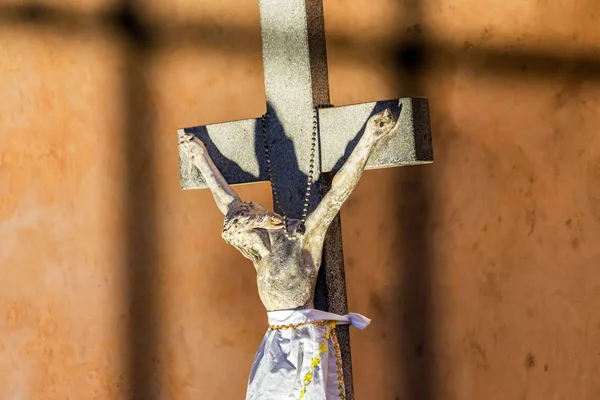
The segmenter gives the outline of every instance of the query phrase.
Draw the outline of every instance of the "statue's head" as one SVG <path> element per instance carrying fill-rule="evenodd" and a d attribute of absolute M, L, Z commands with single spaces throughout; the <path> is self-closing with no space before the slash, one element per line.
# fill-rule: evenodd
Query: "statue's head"
<path fill-rule="evenodd" d="M 284 228 L 284 220 L 280 215 L 269 211 L 257 203 L 249 202 L 241 202 L 236 206 L 231 208 L 226 215 L 225 218 L 222 236 L 226 242 L 239 248 L 248 244 L 243 242 L 247 237 L 247 233 L 254 229 L 261 229 L 272 230 Z"/>

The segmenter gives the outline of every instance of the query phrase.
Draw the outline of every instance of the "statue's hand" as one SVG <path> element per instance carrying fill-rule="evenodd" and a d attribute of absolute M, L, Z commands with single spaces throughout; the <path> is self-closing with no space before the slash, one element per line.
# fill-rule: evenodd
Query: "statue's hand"
<path fill-rule="evenodd" d="M 365 135 L 373 140 L 379 140 L 387 135 L 391 132 L 394 131 L 397 123 L 389 109 L 387 109 L 382 112 L 376 114 L 371 117 L 367 122 L 365 130 Z"/>
<path fill-rule="evenodd" d="M 204 144 L 197 138 L 191 134 L 184 134 L 180 139 L 179 146 L 186 150 L 192 157 L 203 154 L 206 150 Z"/>

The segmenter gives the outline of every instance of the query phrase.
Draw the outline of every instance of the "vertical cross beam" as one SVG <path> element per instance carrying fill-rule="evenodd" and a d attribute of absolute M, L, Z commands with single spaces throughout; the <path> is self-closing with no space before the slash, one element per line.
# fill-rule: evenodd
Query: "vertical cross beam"
<path fill-rule="evenodd" d="M 282 207 L 290 217 L 300 218 L 308 179 L 317 179 L 308 210 L 313 210 L 330 187 L 332 174 L 309 177 L 310 143 L 313 132 L 313 114 L 315 106 L 329 104 L 329 90 L 322 0 L 260 0 L 260 8 L 264 74 L 267 105 L 267 120 L 271 121 L 274 114 L 280 123 L 280 127 L 269 127 L 271 158 L 274 174 L 273 190 L 277 190 Z M 324 244 L 323 257 L 315 292 L 315 308 L 344 315 L 348 313 L 342 244 L 341 223 L 339 214 L 329 228 Z M 338 326 L 337 333 L 340 347 L 346 392 L 346 399 L 354 399 L 349 330 L 349 326 Z M 299 168 L 290 168 L 290 150 L 287 144 L 292 141 Z M 321 171 L 319 155 L 315 161 L 315 171 Z"/>

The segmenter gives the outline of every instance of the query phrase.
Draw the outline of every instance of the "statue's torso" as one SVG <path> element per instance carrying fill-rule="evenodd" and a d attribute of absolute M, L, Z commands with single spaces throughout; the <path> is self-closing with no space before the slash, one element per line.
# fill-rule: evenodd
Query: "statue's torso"
<path fill-rule="evenodd" d="M 271 254 L 256 263 L 258 290 L 262 302 L 269 311 L 302 307 L 312 307 L 316 280 L 318 269 L 308 249 L 303 249 L 301 240 L 292 242 L 284 237 L 279 237 L 277 242 L 273 244 Z"/>
<path fill-rule="evenodd" d="M 283 229 L 272 230 L 254 229 L 245 234 L 245 242 L 253 247 L 252 251 L 261 255 L 257 260 L 253 260 L 257 273 L 257 280 L 259 295 L 268 311 L 299 308 L 313 308 L 314 292 L 318 270 L 321 260 L 322 243 L 299 234 L 296 240 L 291 240 L 285 236 Z"/>

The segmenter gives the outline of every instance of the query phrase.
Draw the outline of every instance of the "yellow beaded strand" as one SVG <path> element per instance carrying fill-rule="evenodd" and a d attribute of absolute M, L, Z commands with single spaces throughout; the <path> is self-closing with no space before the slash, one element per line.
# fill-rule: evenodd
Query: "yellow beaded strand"
<path fill-rule="evenodd" d="M 333 330 L 332 335 L 332 340 L 334 344 L 337 370 L 338 382 L 338 386 L 339 396 L 340 400 L 345 400 L 345 394 L 343 378 L 342 363 L 339 344 L 335 330 Z"/>
<path fill-rule="evenodd" d="M 307 322 L 295 324 L 281 325 L 271 325 L 270 324 L 269 329 L 274 330 L 279 330 L 290 329 L 295 330 L 301 327 L 310 325 L 317 326 L 323 326 L 330 325 L 332 322 L 335 323 L 335 321 L 307 321 Z"/>

